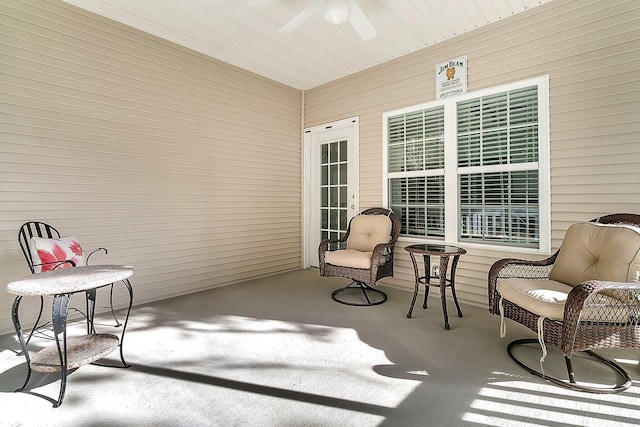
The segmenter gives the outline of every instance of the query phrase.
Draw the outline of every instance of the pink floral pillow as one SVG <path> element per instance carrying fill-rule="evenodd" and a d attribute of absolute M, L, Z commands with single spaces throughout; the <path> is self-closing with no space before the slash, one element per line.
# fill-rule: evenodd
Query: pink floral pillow
<path fill-rule="evenodd" d="M 82 248 L 76 236 L 70 236 L 57 239 L 52 239 L 32 237 L 31 242 L 31 253 L 34 264 L 45 264 L 34 266 L 36 273 L 54 269 L 69 268 L 73 266 L 71 263 L 65 263 L 57 264 L 56 261 L 70 260 L 74 262 L 76 266 L 84 266 L 85 262 Z"/>

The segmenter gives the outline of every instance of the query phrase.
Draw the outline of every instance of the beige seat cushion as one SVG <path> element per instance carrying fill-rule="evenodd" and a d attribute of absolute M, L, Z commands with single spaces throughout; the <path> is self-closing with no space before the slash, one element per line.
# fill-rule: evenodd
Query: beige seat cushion
<path fill-rule="evenodd" d="M 357 215 L 351 222 L 351 226 L 349 238 L 347 244 L 347 249 L 365 252 L 372 252 L 376 245 L 380 243 L 389 243 L 392 226 L 390 218 L 384 215 Z"/>
<path fill-rule="evenodd" d="M 541 280 L 514 278 L 500 279 L 497 284 L 497 290 L 504 298 L 533 313 L 554 320 L 563 321 L 564 307 L 569 293 L 574 287 L 562 283 L 550 280 Z M 637 305 L 637 302 L 632 302 L 602 294 L 598 294 L 590 301 L 589 306 L 585 307 L 581 314 L 581 321 L 612 322 L 628 322 L 633 313 L 629 311 L 628 304 Z"/>
<path fill-rule="evenodd" d="M 340 250 L 325 252 L 325 263 L 338 266 L 366 269 L 371 269 L 371 262 L 372 252 L 363 252 L 350 249 Z"/>
<path fill-rule="evenodd" d="M 497 290 L 504 298 L 529 311 L 541 316 L 556 320 L 563 320 L 564 307 L 568 294 L 574 287 L 554 280 L 548 280 L 513 278 L 507 278 L 501 279 L 497 282 Z"/>
<path fill-rule="evenodd" d="M 640 282 L 640 230 L 634 227 L 591 223 L 577 223 L 568 228 L 559 253 L 548 278 L 574 286 L 588 280 L 603 280 L 619 282 Z"/>
<path fill-rule="evenodd" d="M 497 284 L 497 290 L 504 298 L 538 315 L 557 320 L 563 320 L 564 306 L 570 291 L 578 284 L 590 280 L 602 280 L 618 282 L 627 282 L 640 281 L 640 230 L 634 227 L 591 223 L 576 223 L 568 229 L 548 280 L 513 278 L 500 279 Z M 601 321 L 618 321 L 629 318 L 624 302 L 613 295 L 596 295 L 593 307 L 582 313 L 582 320 Z"/>

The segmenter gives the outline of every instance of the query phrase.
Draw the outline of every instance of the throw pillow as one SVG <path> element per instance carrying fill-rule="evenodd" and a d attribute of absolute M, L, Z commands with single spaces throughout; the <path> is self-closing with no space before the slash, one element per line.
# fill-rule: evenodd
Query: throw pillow
<path fill-rule="evenodd" d="M 31 253 L 34 264 L 43 264 L 34 266 L 36 273 L 63 268 L 69 268 L 73 266 L 71 263 L 62 263 L 58 264 L 57 261 L 72 260 L 76 266 L 84 266 L 85 262 L 82 248 L 76 236 L 69 236 L 56 239 L 51 239 L 36 237 L 32 237 L 31 242 Z"/>

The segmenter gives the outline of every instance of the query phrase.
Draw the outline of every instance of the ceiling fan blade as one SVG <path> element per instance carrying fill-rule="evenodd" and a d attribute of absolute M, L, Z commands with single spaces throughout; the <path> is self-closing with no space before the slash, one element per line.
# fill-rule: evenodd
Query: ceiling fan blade
<path fill-rule="evenodd" d="M 292 31 L 301 24 L 313 15 L 317 11 L 323 6 L 324 0 L 315 0 L 308 6 L 303 10 L 295 16 L 288 22 L 280 28 L 279 27 L 278 32 L 283 33 L 288 33 Z"/>
<path fill-rule="evenodd" d="M 362 40 L 369 40 L 376 36 L 377 32 L 358 4 L 353 0 L 349 0 L 351 7 L 351 13 L 349 19 L 350 22 Z"/>

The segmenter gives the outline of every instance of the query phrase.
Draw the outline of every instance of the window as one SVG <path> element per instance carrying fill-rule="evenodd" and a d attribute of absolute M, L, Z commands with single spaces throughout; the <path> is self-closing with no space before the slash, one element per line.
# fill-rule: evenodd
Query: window
<path fill-rule="evenodd" d="M 548 90 L 547 76 L 385 113 L 383 117 L 385 153 L 385 196 L 389 206 L 402 220 L 402 236 L 429 240 L 498 246 L 520 247 L 538 251 L 547 251 L 549 246 Z"/>

